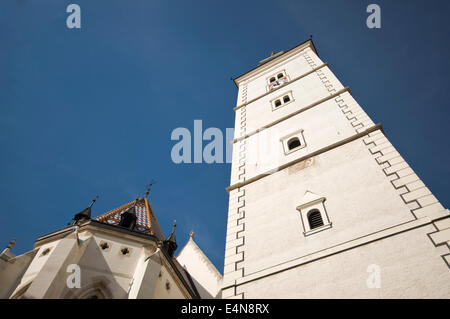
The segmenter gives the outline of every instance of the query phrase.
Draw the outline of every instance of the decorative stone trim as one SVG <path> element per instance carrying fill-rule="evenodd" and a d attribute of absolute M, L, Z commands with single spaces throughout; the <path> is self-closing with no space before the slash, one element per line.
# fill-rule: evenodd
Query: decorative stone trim
<path fill-rule="evenodd" d="M 437 232 L 427 234 L 435 247 L 445 245 L 450 249 L 450 216 L 449 211 L 445 209 L 401 156 L 381 131 L 376 131 L 369 134 L 369 137 L 362 139 L 369 151 L 380 166 L 383 172 L 406 205 L 415 219 L 430 218 Z M 440 255 L 450 269 L 450 250 L 447 254 Z"/>
<path fill-rule="evenodd" d="M 237 285 L 239 286 L 254 281 L 291 269 L 316 261 L 341 252 L 346 251 L 384 239 L 428 225 L 430 225 L 430 220 L 422 219 L 414 220 L 414 219 L 408 222 L 399 224 L 368 235 L 344 242 L 338 244 L 311 254 L 309 253 L 286 262 L 281 263 L 273 266 L 256 271 L 252 273 L 247 273 L 246 276 L 237 280 Z M 448 258 L 447 254 L 443 254 L 444 258 Z"/>
<path fill-rule="evenodd" d="M 222 298 L 235 298 L 236 296 L 235 284 L 237 279 L 244 276 L 244 268 L 243 263 L 244 259 L 245 229 L 245 188 L 240 188 L 230 193 L 227 231 L 225 255 L 224 276 Z"/>
<path fill-rule="evenodd" d="M 245 228 L 245 189 L 241 187 L 230 193 L 229 199 L 228 220 L 226 242 L 225 253 L 223 290 L 222 291 L 222 298 L 227 298 L 232 299 L 239 298 L 243 298 L 243 294 L 236 294 L 236 279 L 243 277 L 244 273 L 243 261 L 244 259 L 244 248 L 245 238 L 244 234 Z M 238 182 L 245 182 L 246 164 L 246 140 L 240 140 L 240 143 L 234 145 L 238 153 L 238 167 L 233 167 L 233 171 L 237 169 Z M 244 136 L 246 132 L 246 108 L 245 106 L 240 109 L 240 136 Z M 246 104 L 247 98 L 246 94 L 247 86 L 245 82 L 243 86 L 242 102 Z"/>
<path fill-rule="evenodd" d="M 433 225 L 437 231 L 427 234 L 430 239 L 435 247 L 445 246 L 449 249 L 448 253 L 441 255 L 441 257 L 450 269 L 450 217 L 446 216 L 444 218 L 438 219 L 433 222 Z"/>
<path fill-rule="evenodd" d="M 369 151 L 380 166 L 382 170 L 411 212 L 416 219 L 430 215 L 431 213 L 445 210 L 444 208 L 415 173 L 392 145 L 386 137 L 381 131 L 376 131 L 369 134 L 369 137 L 362 139 Z"/>
<path fill-rule="evenodd" d="M 317 66 L 313 59 L 309 56 L 307 52 L 306 51 L 303 55 L 303 56 L 307 62 L 315 72 L 316 74 L 324 85 L 327 90 L 332 94 L 336 92 L 336 90 L 331 82 L 326 76 L 321 68 L 317 68 Z"/>
<path fill-rule="evenodd" d="M 357 133 L 361 132 L 370 127 L 374 125 L 374 123 L 370 118 L 358 104 L 348 92 L 345 92 L 334 99 L 344 115 L 350 123 Z"/>

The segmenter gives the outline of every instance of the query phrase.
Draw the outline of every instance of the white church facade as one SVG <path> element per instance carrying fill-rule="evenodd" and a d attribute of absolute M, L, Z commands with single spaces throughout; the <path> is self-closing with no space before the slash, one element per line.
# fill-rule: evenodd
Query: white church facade
<path fill-rule="evenodd" d="M 173 231 L 166 239 L 146 195 L 97 217 L 91 217 L 91 206 L 74 216 L 73 224 L 38 238 L 30 252 L 17 256 L 12 253 L 11 245 L 0 254 L 0 298 L 84 298 L 97 299 L 176 298 L 181 299 L 216 298 L 237 299 L 260 298 L 450 298 L 450 211 L 444 208 L 388 140 L 380 124 L 375 124 L 353 98 L 349 87 L 344 87 L 318 55 L 312 41 L 308 40 L 288 51 L 275 54 L 260 62 L 257 67 L 234 79 L 238 92 L 230 185 L 223 277 L 195 242 L 193 232 L 176 257 L 177 242 Z"/>
<path fill-rule="evenodd" d="M 73 224 L 62 229 L 38 238 L 32 251 L 18 256 L 12 254 L 9 247 L 0 254 L 0 298 L 51 299 L 184 299 L 215 298 L 220 297 L 222 276 L 201 251 L 193 240 L 193 233 L 179 255 L 175 258 L 174 253 L 177 248 L 174 232 L 165 238 L 147 198 L 143 197 L 133 201 L 99 216 L 91 218 L 91 206 L 75 216 Z M 196 274 L 195 280 L 191 274 Z"/>

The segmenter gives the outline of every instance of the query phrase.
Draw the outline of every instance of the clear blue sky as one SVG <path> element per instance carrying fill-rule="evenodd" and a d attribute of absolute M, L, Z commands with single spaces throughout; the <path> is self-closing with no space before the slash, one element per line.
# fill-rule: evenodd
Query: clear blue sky
<path fill-rule="evenodd" d="M 306 40 L 313 34 L 316 47 L 322 60 L 328 63 L 343 84 L 350 87 L 355 98 L 376 123 L 382 123 L 391 141 L 444 206 L 449 207 L 450 154 L 448 149 L 450 84 L 449 1 L 343 1 L 253 1 L 41 0 L 3 0 L 0 4 L 0 174 L 0 245 L 4 247 L 11 238 L 17 237 L 16 253 L 29 251 L 37 237 L 64 227 L 74 214 L 86 207 L 96 194 L 101 195 L 92 212 L 97 215 L 134 199 L 151 179 L 157 180 L 149 198 L 163 230 L 168 235 L 173 219 L 178 221 L 177 238 L 181 247 L 187 239 L 189 231 L 194 228 L 196 241 L 222 272 L 226 230 L 228 196 L 225 190 L 229 183 L 230 164 L 203 164 L 177 165 L 171 162 L 170 151 L 175 142 L 170 140 L 171 131 L 178 126 L 192 129 L 194 119 L 203 119 L 203 127 L 233 128 L 237 89 L 230 79 L 252 68 L 272 51 L 287 50 Z M 82 29 L 72 31 L 66 27 L 66 6 L 71 3 L 79 4 L 82 11 Z M 380 4 L 382 12 L 382 29 L 376 30 L 366 28 L 366 6 L 371 3 Z"/>

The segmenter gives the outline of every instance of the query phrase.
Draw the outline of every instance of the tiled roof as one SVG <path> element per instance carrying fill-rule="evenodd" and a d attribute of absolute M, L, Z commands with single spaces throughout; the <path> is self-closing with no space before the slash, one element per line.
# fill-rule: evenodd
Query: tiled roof
<path fill-rule="evenodd" d="M 122 206 L 112 210 L 92 219 L 108 224 L 113 225 L 119 225 L 121 215 L 134 205 L 135 205 L 136 215 L 137 219 L 136 226 L 134 230 L 140 232 L 156 236 L 160 240 L 164 240 L 164 235 L 155 216 L 147 198 L 139 198 L 134 201 L 128 203 Z"/>

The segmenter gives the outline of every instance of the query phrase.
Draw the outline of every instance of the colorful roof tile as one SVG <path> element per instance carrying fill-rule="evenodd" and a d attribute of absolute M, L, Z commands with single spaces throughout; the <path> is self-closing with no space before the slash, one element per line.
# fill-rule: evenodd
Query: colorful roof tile
<path fill-rule="evenodd" d="M 112 210 L 94 218 L 93 219 L 97 221 L 112 225 L 118 225 L 120 221 L 121 215 L 125 212 L 131 207 L 135 205 L 136 215 L 137 219 L 136 222 L 136 226 L 134 230 L 140 232 L 156 236 L 160 240 L 164 240 L 164 236 L 162 231 L 147 198 L 139 198 L 134 201 L 128 203 L 122 206 Z"/>

